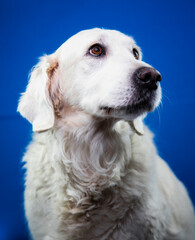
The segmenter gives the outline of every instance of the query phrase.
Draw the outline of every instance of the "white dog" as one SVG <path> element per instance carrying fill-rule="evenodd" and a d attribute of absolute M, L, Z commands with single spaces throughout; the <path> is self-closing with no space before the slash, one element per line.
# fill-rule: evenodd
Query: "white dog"
<path fill-rule="evenodd" d="M 168 240 L 195 240 L 195 220 L 193 208 L 187 193 L 181 182 L 176 178 L 167 165 L 157 154 L 150 131 L 142 123 L 144 116 L 158 105 L 161 99 L 160 76 L 159 72 L 141 60 L 141 52 L 133 39 L 117 31 L 111 30 L 93 29 L 80 32 L 68 40 L 53 54 L 43 56 L 33 70 L 26 91 L 20 99 L 18 110 L 22 115 L 32 123 L 35 134 L 24 157 L 26 172 L 25 209 L 33 239 L 40 240 Z"/>

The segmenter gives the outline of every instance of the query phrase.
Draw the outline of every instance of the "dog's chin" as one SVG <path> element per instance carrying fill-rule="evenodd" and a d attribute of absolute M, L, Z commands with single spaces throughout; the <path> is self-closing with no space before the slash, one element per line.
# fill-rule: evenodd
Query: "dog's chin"
<path fill-rule="evenodd" d="M 103 117 L 110 118 L 122 119 L 127 120 L 133 120 L 138 117 L 149 112 L 150 112 L 154 111 L 157 106 L 158 106 L 159 102 L 150 100 L 151 101 L 145 101 L 135 102 L 131 104 L 120 106 L 114 107 L 108 106 L 104 106 L 100 107 Z"/>
<path fill-rule="evenodd" d="M 148 113 L 154 111 L 159 104 L 161 99 L 161 88 L 159 87 L 154 91 L 146 91 L 145 94 L 141 93 L 134 95 L 134 97 L 128 102 L 122 105 L 115 106 L 109 105 L 102 106 L 101 105 L 100 110 L 102 117 L 129 120 L 133 120 L 140 116 Z"/>

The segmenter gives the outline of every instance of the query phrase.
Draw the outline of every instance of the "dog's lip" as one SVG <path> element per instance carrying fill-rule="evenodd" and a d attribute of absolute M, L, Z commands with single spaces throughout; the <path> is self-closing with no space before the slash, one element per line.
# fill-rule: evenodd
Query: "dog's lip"
<path fill-rule="evenodd" d="M 113 107 L 107 106 L 104 106 L 100 107 L 100 110 L 102 110 L 108 115 L 109 115 L 113 112 L 122 111 L 127 109 L 129 107 L 127 106 L 123 106 Z"/>
<path fill-rule="evenodd" d="M 148 102 L 142 103 L 143 104 L 138 104 L 137 107 L 135 103 L 135 105 L 124 105 L 115 107 L 107 106 L 102 106 L 101 105 L 100 110 L 104 111 L 106 115 L 112 115 L 112 113 L 117 114 L 117 112 L 121 112 L 125 111 L 125 114 L 129 115 L 134 114 L 132 115 L 137 114 L 145 112 L 149 112 L 153 110 L 153 104 L 149 104 Z"/>
<path fill-rule="evenodd" d="M 123 105 L 114 106 L 110 105 L 111 106 L 107 105 L 100 106 L 100 108 L 99 109 L 105 113 L 107 115 L 119 115 L 123 114 L 128 115 L 136 115 L 145 112 L 150 112 L 154 110 L 155 102 L 155 97 L 151 93 L 148 97 L 147 94 L 144 98 L 140 98 L 137 100 L 127 103 Z"/>
<path fill-rule="evenodd" d="M 123 106 L 113 107 L 107 106 L 104 106 L 100 107 L 100 110 L 104 111 L 104 112 L 107 116 L 112 115 L 117 115 L 117 112 L 122 111 L 126 111 L 128 107 L 129 106 Z"/>
<path fill-rule="evenodd" d="M 114 108 L 115 110 L 119 108 L 116 108 L 106 106 L 102 106 L 101 108 L 100 106 L 100 110 L 104 110 L 107 114 L 111 113 L 112 110 L 113 112 Z"/>

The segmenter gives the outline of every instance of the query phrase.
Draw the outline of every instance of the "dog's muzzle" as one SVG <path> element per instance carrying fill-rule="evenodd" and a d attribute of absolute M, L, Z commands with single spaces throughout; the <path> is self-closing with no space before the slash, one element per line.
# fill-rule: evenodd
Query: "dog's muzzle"
<path fill-rule="evenodd" d="M 150 112 L 153 111 L 156 106 L 157 106 L 156 101 L 158 93 L 157 89 L 158 89 L 160 81 L 161 81 L 161 76 L 159 72 L 153 68 L 149 67 L 142 67 L 137 69 L 134 73 L 132 77 L 133 82 L 132 86 L 134 94 L 130 97 L 128 102 L 126 104 L 113 107 L 111 106 L 101 106 L 99 110 L 103 110 L 106 115 L 118 117 L 122 116 L 126 116 L 130 115 L 134 117 L 134 118 L 144 113 Z"/>
<path fill-rule="evenodd" d="M 139 85 L 141 87 L 145 88 L 149 90 L 156 90 L 158 88 L 158 84 L 161 80 L 161 76 L 159 72 L 153 68 L 146 67 L 142 67 L 138 69 L 134 72 L 133 80 L 134 78 L 135 83 Z"/>

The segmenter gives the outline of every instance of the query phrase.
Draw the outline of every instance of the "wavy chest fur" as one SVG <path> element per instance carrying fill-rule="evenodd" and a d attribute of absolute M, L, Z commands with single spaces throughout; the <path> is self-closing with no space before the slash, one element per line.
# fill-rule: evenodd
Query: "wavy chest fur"
<path fill-rule="evenodd" d="M 32 168 L 35 164 L 28 159 L 27 162 L 26 195 L 31 195 L 32 205 L 38 202 L 40 207 L 39 216 L 34 213 L 34 219 L 39 218 L 39 226 L 33 226 L 39 228 L 41 219 L 44 221 L 48 218 L 48 223 L 53 229 L 50 233 L 50 238 L 59 240 L 63 239 L 74 240 L 116 240 L 120 239 L 125 240 L 129 240 L 156 239 L 155 235 L 161 240 L 163 223 L 159 223 L 161 227 L 153 229 L 152 221 L 156 218 L 148 214 L 147 198 L 149 190 L 145 184 L 146 180 L 150 184 L 153 180 L 148 169 L 152 161 L 147 161 L 143 162 L 143 158 L 150 159 L 154 158 L 155 150 L 139 149 L 145 146 L 139 146 L 135 137 L 130 138 L 131 132 L 127 123 L 122 122 L 107 132 L 108 126 L 99 125 L 89 132 L 85 131 L 85 136 L 75 138 L 73 135 L 62 136 L 57 133 L 55 139 L 52 134 L 47 139 L 47 144 L 35 141 L 36 149 L 38 143 L 42 154 L 42 159 L 37 155 L 37 164 L 39 164 L 39 168 L 34 169 L 33 175 L 27 170 Z M 36 174 L 39 174 L 39 182 L 32 186 L 32 178 L 36 179 Z M 43 239 L 44 234 L 40 227 L 40 232 L 35 239 Z M 139 154 L 141 150 L 145 150 L 143 155 Z M 50 162 L 45 162 L 49 155 Z M 37 223 L 31 221 L 30 226 Z M 42 173 L 42 178 L 40 178 L 40 168 Z M 28 151 L 33 151 L 33 143 L 30 150 Z M 58 147 L 58 151 L 51 150 Z M 32 195 L 32 187 L 35 191 Z M 54 152 L 59 154 L 53 155 Z M 35 197 L 36 201 L 32 202 Z M 77 137 L 81 133 L 77 133 Z"/>

